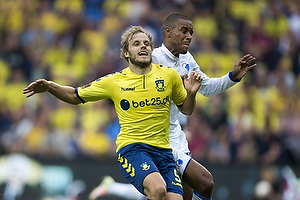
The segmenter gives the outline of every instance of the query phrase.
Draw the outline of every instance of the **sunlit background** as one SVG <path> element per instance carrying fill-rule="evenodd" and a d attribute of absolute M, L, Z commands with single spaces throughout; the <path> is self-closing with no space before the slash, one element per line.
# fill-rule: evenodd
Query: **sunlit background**
<path fill-rule="evenodd" d="M 162 44 L 162 22 L 171 12 L 179 12 L 188 15 L 193 22 L 195 31 L 190 51 L 200 66 L 202 71 L 211 77 L 219 77 L 231 71 L 240 57 L 247 53 L 254 55 L 258 66 L 253 70 L 239 83 L 224 93 L 211 97 L 197 96 L 197 109 L 184 125 L 193 157 L 209 169 L 215 178 L 214 200 L 300 200 L 300 194 L 300 36 L 300 0 L 121 0 L 0 0 L 0 181 L 0 200 L 85 200 L 89 192 L 100 183 L 102 177 L 107 174 L 124 183 L 117 164 L 114 143 L 119 130 L 119 125 L 112 102 L 107 100 L 78 106 L 71 106 L 56 99 L 48 93 L 36 95 L 28 99 L 22 94 L 22 89 L 35 79 L 44 78 L 61 84 L 75 87 L 84 85 L 97 78 L 124 68 L 127 64 L 120 59 L 120 38 L 125 29 L 133 25 L 142 25 L 154 38 L 156 48 Z M 111 199 L 111 197 L 104 197 L 100 199 Z M 266 188 L 263 191 L 256 188 Z"/>

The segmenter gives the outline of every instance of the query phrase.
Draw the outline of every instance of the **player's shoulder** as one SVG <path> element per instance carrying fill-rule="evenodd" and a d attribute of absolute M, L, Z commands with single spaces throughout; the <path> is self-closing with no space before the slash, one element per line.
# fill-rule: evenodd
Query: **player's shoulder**
<path fill-rule="evenodd" d="M 171 67 L 160 64 L 152 63 L 152 67 L 156 68 L 160 70 L 165 70 L 166 71 L 171 70 L 175 70 Z"/>
<path fill-rule="evenodd" d="M 163 52 L 163 49 L 161 45 L 160 47 L 154 48 L 152 53 L 156 55 L 159 53 Z"/>
<path fill-rule="evenodd" d="M 130 71 L 129 67 L 127 67 L 119 71 L 112 73 L 108 75 L 109 77 L 113 76 L 117 77 L 127 75 Z"/>
<path fill-rule="evenodd" d="M 125 69 L 122 70 L 117 72 L 111 73 L 110 73 L 99 78 L 95 80 L 97 82 L 101 80 L 108 80 L 117 79 L 121 77 L 122 76 L 126 75 Z"/>
<path fill-rule="evenodd" d="M 153 67 L 157 69 L 157 71 L 160 71 L 157 73 L 163 73 L 172 74 L 170 75 L 175 76 L 173 75 L 178 73 L 177 72 L 174 68 L 167 66 L 166 66 L 159 64 L 152 64 Z"/>
<path fill-rule="evenodd" d="M 160 59 L 164 57 L 165 57 L 165 53 L 163 48 L 161 45 L 160 47 L 154 48 L 154 50 L 152 52 L 152 58 Z"/>
<path fill-rule="evenodd" d="M 188 51 L 186 52 L 188 53 L 183 54 L 179 54 L 180 58 L 190 59 L 194 59 L 193 55 Z"/>

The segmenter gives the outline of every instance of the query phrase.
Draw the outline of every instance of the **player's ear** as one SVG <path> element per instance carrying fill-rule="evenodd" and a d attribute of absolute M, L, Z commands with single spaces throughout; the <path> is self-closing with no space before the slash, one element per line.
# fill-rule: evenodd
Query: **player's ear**
<path fill-rule="evenodd" d="M 166 37 L 170 38 L 171 36 L 172 29 L 168 26 L 168 28 L 167 26 L 164 30 L 164 34 L 165 32 Z"/>
<path fill-rule="evenodd" d="M 129 52 L 127 51 L 125 51 L 124 54 L 125 58 L 129 58 L 130 56 Z"/>

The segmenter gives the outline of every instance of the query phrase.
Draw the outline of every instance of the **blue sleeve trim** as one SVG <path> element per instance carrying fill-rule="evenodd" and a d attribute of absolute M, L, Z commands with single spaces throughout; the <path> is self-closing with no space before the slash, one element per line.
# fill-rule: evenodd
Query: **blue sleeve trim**
<path fill-rule="evenodd" d="M 232 76 L 232 72 L 233 71 L 229 72 L 229 77 L 232 81 L 236 82 L 240 82 L 242 80 L 240 79 L 233 79 Z"/>
<path fill-rule="evenodd" d="M 76 95 L 78 98 L 83 104 L 86 103 L 79 95 L 78 92 L 78 88 L 75 88 L 75 91 Z"/>

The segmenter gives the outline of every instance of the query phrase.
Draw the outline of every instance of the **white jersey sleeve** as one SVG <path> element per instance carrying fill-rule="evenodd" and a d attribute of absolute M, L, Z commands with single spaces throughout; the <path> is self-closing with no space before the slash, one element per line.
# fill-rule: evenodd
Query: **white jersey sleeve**
<path fill-rule="evenodd" d="M 154 48 L 152 55 L 152 61 L 153 63 L 174 68 L 180 75 L 184 75 L 186 72 L 189 76 L 193 70 L 201 74 L 201 76 L 203 79 L 202 84 L 198 92 L 205 96 L 212 96 L 223 92 L 227 89 L 237 83 L 231 80 L 229 73 L 219 78 L 211 78 L 201 71 L 199 66 L 194 59 L 192 55 L 188 52 L 185 54 L 180 54 L 179 58 L 174 56 L 163 44 L 158 48 Z M 188 145 L 185 134 L 182 130 L 178 119 L 179 111 L 176 105 L 172 102 L 170 110 L 170 145 L 171 147 L 184 152 L 187 153 L 189 152 Z"/>
<path fill-rule="evenodd" d="M 189 73 L 190 75 L 191 71 L 195 71 L 199 73 L 203 79 L 201 86 L 198 92 L 207 97 L 215 95 L 223 92 L 237 83 L 237 82 L 234 81 L 230 79 L 230 75 L 229 73 L 221 77 L 217 78 L 212 78 L 208 77 L 205 73 L 201 71 L 199 66 L 194 59 L 192 55 L 188 52 L 187 53 L 187 54 L 182 55 L 181 53 L 179 58 L 181 61 L 182 65 L 187 65 L 188 63 L 191 67 L 190 71 L 189 69 Z"/>

